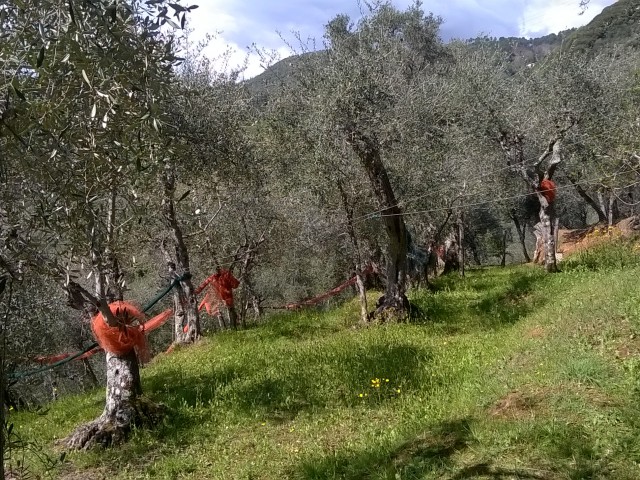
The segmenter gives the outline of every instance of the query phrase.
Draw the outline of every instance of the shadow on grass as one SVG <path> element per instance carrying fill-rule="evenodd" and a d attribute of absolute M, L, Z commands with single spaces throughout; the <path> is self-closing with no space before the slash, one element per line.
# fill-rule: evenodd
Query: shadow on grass
<path fill-rule="evenodd" d="M 540 306 L 540 299 L 533 300 L 530 295 L 538 283 L 544 280 L 544 273 L 539 270 L 516 269 L 498 270 L 494 269 L 489 271 L 480 270 L 472 271 L 464 280 L 451 275 L 436 280 L 434 294 L 418 292 L 413 300 L 420 309 L 423 317 L 418 322 L 433 324 L 450 334 L 480 330 L 494 329 L 514 324 L 524 316 Z"/>
<path fill-rule="evenodd" d="M 331 478 L 350 480 L 368 479 L 372 480 L 395 479 L 442 478 L 450 480 L 461 480 L 478 478 L 500 480 L 514 479 L 533 480 L 554 480 L 561 478 L 572 480 L 591 478 L 613 478 L 606 475 L 610 473 L 601 463 L 595 451 L 593 440 L 582 427 L 564 426 L 559 430 L 540 425 L 532 429 L 531 438 L 523 439 L 530 450 L 536 450 L 535 458 L 542 459 L 542 464 L 529 467 L 513 467 L 501 465 L 501 458 L 466 465 L 460 455 L 469 449 L 471 457 L 481 455 L 486 446 L 478 443 L 472 435 L 473 418 L 463 418 L 456 420 L 443 422 L 397 445 L 380 444 L 358 451 L 331 452 L 319 457 L 306 458 L 292 473 L 291 477 L 306 480 L 317 480 Z"/>
<path fill-rule="evenodd" d="M 480 478 L 496 480 L 510 480 L 514 479 L 533 480 L 550 480 L 555 477 L 550 476 L 543 472 L 538 472 L 534 470 L 530 470 L 514 468 L 504 468 L 495 466 L 489 463 L 483 462 L 463 468 L 463 469 L 448 479 L 452 480 L 475 479 Z"/>
<path fill-rule="evenodd" d="M 260 325 L 259 330 L 255 330 L 259 337 L 265 339 L 269 339 L 284 338 L 298 340 L 306 339 L 320 335 L 332 334 L 344 330 L 343 326 L 328 322 L 320 318 L 325 313 L 318 310 L 310 309 L 302 313 L 298 312 L 285 314 L 281 314 Z"/>
<path fill-rule="evenodd" d="M 452 458 L 454 454 L 467 448 L 471 440 L 470 419 L 465 418 L 457 420 L 444 422 L 396 446 L 381 445 L 376 448 L 353 453 L 351 452 L 332 454 L 319 458 L 311 458 L 304 461 L 291 476 L 307 480 L 338 478 L 346 480 L 400 478 L 420 478 L 429 473 L 435 474 L 447 471 L 453 462 Z"/>
<path fill-rule="evenodd" d="M 277 422 L 289 421 L 304 411 L 315 410 L 336 406 L 351 407 L 367 402 L 373 408 L 378 404 L 395 400 L 397 388 L 406 393 L 417 387 L 424 391 L 426 365 L 432 362 L 431 351 L 409 344 L 390 345 L 373 343 L 364 345 L 339 344 L 319 349 L 311 347 L 305 350 L 292 349 L 271 354 L 257 354 L 254 363 L 240 367 L 219 365 L 209 371 L 187 372 L 172 366 L 146 378 L 144 388 L 151 398 L 162 398 L 171 412 L 165 423 L 163 436 L 177 436 L 179 432 L 198 427 L 201 415 L 216 415 L 224 411 L 235 417 L 256 418 Z M 445 381 L 437 376 L 430 376 L 428 382 L 434 387 Z M 370 381 L 375 378 L 381 379 L 380 387 L 373 387 Z M 359 397 L 363 391 L 371 395 Z"/>

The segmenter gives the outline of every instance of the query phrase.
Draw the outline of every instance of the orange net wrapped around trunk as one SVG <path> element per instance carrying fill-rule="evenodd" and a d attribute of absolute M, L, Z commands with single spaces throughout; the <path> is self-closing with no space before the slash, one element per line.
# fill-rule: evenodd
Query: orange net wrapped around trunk
<path fill-rule="evenodd" d="M 109 304 L 109 309 L 119 322 L 117 326 L 110 327 L 100 312 L 93 319 L 91 325 L 98 344 L 107 352 L 117 355 L 124 355 L 135 349 L 139 359 L 142 363 L 148 361 L 150 357 L 147 342 L 144 333 L 144 328 L 142 324 L 144 320 L 144 314 L 135 306 L 129 302 L 117 301 Z"/>
<path fill-rule="evenodd" d="M 545 198 L 549 204 L 553 203 L 555 199 L 556 195 L 556 183 L 549 179 L 544 179 L 540 184 L 540 189 L 541 193 Z"/>

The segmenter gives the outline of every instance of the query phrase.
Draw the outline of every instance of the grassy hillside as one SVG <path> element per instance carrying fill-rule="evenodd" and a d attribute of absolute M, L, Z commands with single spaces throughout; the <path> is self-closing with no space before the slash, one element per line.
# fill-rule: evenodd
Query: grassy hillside
<path fill-rule="evenodd" d="M 110 450 L 70 454 L 54 478 L 181 479 L 433 479 L 502 478 L 551 479 L 609 478 L 636 479 L 640 477 L 640 330 L 639 258 L 630 245 L 620 245 L 612 250 L 590 252 L 565 264 L 564 272 L 550 277 L 530 266 L 471 271 L 464 281 L 454 277 L 439 280 L 437 293 L 415 292 L 412 299 L 420 309 L 420 319 L 411 324 L 357 327 L 357 307 L 353 302 L 327 313 L 284 314 L 255 329 L 207 338 L 197 346 L 157 358 L 142 374 L 147 396 L 167 404 L 170 415 L 152 430 L 137 430 L 127 444 Z M 56 439 L 66 435 L 77 425 L 100 414 L 105 394 L 99 391 L 88 395 L 65 399 L 51 405 L 45 415 L 20 413 L 12 416 L 18 435 L 50 448 Z"/>

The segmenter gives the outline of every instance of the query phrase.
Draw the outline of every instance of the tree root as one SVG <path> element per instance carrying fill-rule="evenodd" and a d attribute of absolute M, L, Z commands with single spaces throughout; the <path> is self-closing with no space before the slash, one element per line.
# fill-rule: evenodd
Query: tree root
<path fill-rule="evenodd" d="M 373 312 L 369 313 L 369 320 L 381 323 L 387 323 L 392 322 L 397 323 L 407 321 L 410 316 L 411 307 L 409 301 L 405 295 L 398 298 L 396 297 L 388 298 L 386 295 L 379 298 L 376 304 L 376 308 Z"/>
<path fill-rule="evenodd" d="M 96 447 L 108 447 L 117 445 L 125 442 L 134 426 L 145 426 L 150 427 L 157 424 L 166 414 L 166 406 L 152 402 L 144 397 L 139 397 L 127 408 L 121 408 L 114 414 L 108 414 L 104 413 L 96 419 L 79 427 L 70 435 L 59 443 L 72 450 L 86 450 Z"/>

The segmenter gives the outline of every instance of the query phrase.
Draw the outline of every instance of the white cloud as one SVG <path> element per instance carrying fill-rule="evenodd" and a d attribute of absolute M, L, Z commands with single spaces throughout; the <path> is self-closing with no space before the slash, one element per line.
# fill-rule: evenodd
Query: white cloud
<path fill-rule="evenodd" d="M 581 26 L 589 22 L 597 15 L 601 12 L 603 8 L 615 2 L 615 0 L 592 0 L 584 13 L 580 16 L 579 2 L 576 0 L 527 0 L 519 24 L 520 35 L 527 37 L 532 37 L 539 36 Z"/>
<path fill-rule="evenodd" d="M 214 35 L 205 53 L 214 60 L 214 66 L 219 69 L 232 68 L 246 63 L 245 79 L 263 72 L 260 56 L 252 49 L 253 43 L 264 49 L 275 51 L 282 59 L 292 53 L 276 32 L 280 31 L 288 39 L 296 43 L 292 31 L 300 32 L 303 38 L 314 37 L 321 48 L 323 25 L 338 13 L 348 13 L 354 21 L 360 17 L 357 0 L 300 0 L 293 2 L 286 0 L 264 0 L 260 1 L 232 0 L 199 0 L 200 8 L 193 11 L 189 18 L 190 27 L 194 30 L 194 39 L 202 39 L 208 34 Z M 580 16 L 579 0 L 431 0 L 423 5 L 424 10 L 433 10 L 436 15 L 442 16 L 445 22 L 441 31 L 444 38 L 471 38 L 483 33 L 494 36 L 518 36 L 535 37 L 586 24 L 606 6 L 612 4 L 616 0 L 591 0 L 588 9 Z M 397 8 L 406 8 L 412 0 L 393 0 Z M 219 58 L 228 51 L 225 61 Z"/>
<path fill-rule="evenodd" d="M 263 58 L 256 52 L 256 48 L 267 49 L 275 59 L 284 58 L 292 54 L 291 50 L 284 45 L 276 30 L 283 27 L 277 21 L 261 22 L 253 18 L 250 13 L 239 10 L 240 2 L 217 0 L 201 0 L 199 8 L 193 11 L 189 18 L 189 28 L 193 29 L 192 40 L 196 42 L 203 40 L 206 36 L 211 35 L 207 46 L 202 52 L 211 59 L 213 68 L 218 71 L 227 71 L 244 65 L 243 78 L 250 78 L 261 73 L 267 65 L 263 65 Z M 288 24 L 285 31 L 294 30 L 296 24 Z M 244 46 L 239 43 L 240 39 L 245 40 Z"/>

